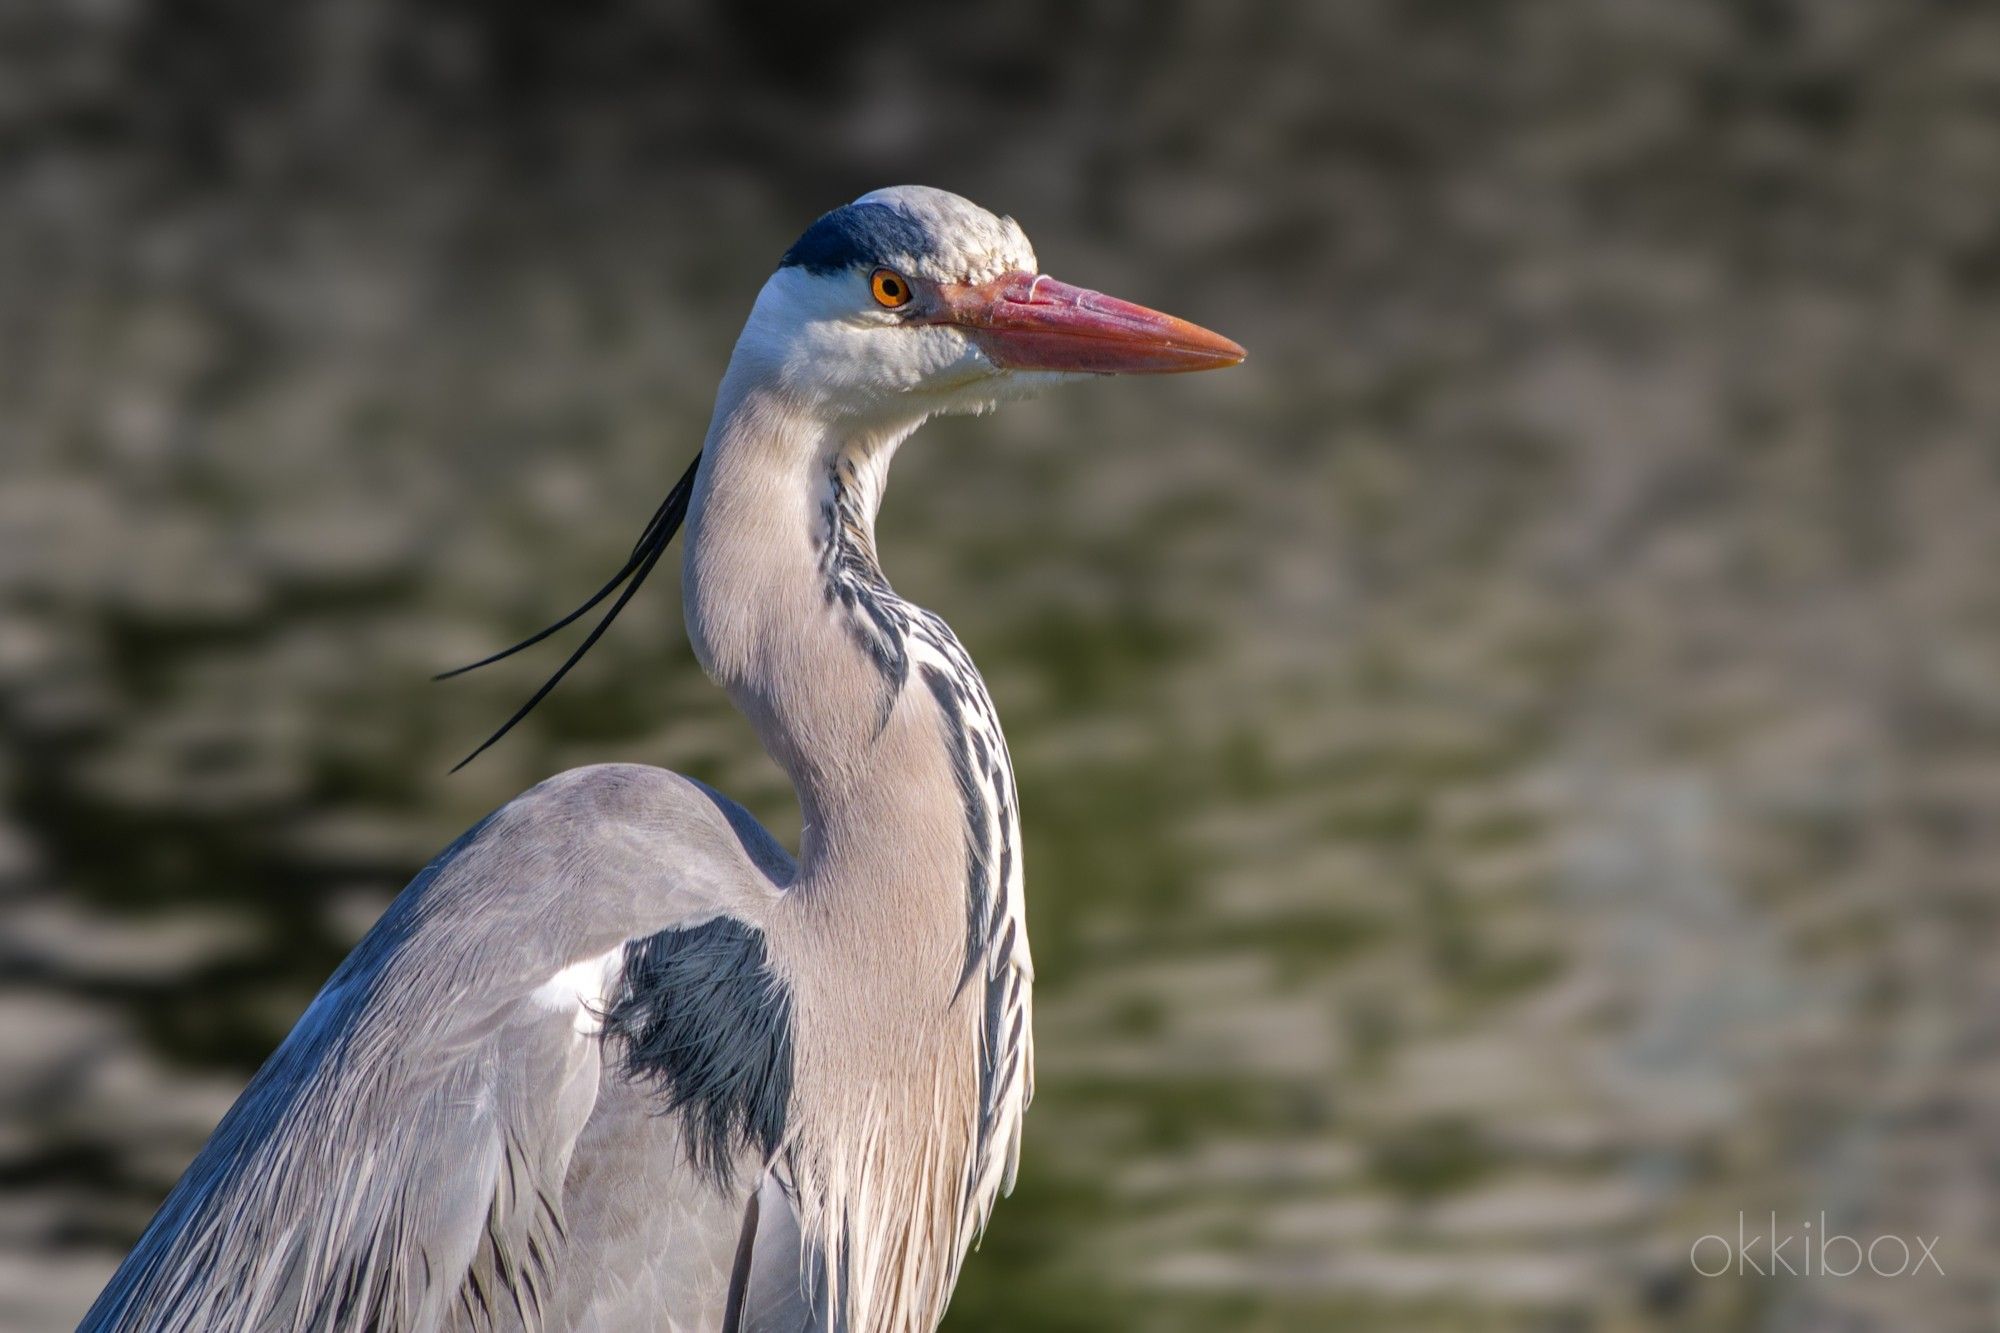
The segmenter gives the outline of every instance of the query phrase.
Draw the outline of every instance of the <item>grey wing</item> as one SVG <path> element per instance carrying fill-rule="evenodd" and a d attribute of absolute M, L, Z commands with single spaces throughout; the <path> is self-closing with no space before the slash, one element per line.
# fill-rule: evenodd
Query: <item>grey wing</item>
<path fill-rule="evenodd" d="M 777 1173 L 744 1176 L 753 1188 L 719 1194 L 675 1168 L 687 1147 L 681 1122 L 654 1109 L 628 1085 L 609 1084 L 577 1149 L 570 1175 L 572 1246 L 590 1256 L 589 1269 L 566 1269 L 548 1306 L 548 1327 L 587 1333 L 651 1333 L 822 1333 L 836 1326 L 815 1294 L 825 1291 L 810 1253 L 803 1245 L 795 1204 Z M 686 1243 L 669 1251 L 652 1239 L 664 1234 L 684 1235 Z"/>
<path fill-rule="evenodd" d="M 563 1269 L 547 1307 L 547 1327 L 587 1333 L 690 1333 L 819 1333 L 833 1326 L 811 1297 L 818 1284 L 804 1259 L 796 1211 L 775 1177 L 742 1173 L 745 1189 L 720 1192 L 678 1168 L 688 1148 L 682 1120 L 660 1115 L 635 1085 L 609 1082 L 577 1148 L 569 1174 L 569 1244 L 589 1263 Z M 670 1247 L 659 1243 L 665 1234 L 682 1238 Z"/>
<path fill-rule="evenodd" d="M 788 863 L 744 812 L 698 784 L 655 769 L 605 765 L 552 778 L 478 825 L 416 878 L 340 968 L 220 1125 L 81 1325 L 90 1330 L 562 1327 L 549 1308 L 589 1279 L 592 1257 L 576 1245 L 566 1213 L 581 1212 L 573 1161 L 600 1106 L 629 1106 L 602 1118 L 588 1146 L 599 1157 L 611 1128 L 689 1118 L 642 1114 L 649 1088 L 611 1076 L 619 1045 L 599 1034 L 630 994 L 623 970 L 634 938 L 756 932 L 745 922 L 781 891 Z M 680 1298 L 719 1309 L 727 1278 L 703 1280 L 714 1212 L 726 1213 L 724 1245 L 733 1243 L 743 1194 L 680 1151 L 651 1165 L 689 1203 L 680 1222 L 650 1240 L 690 1275 Z M 656 1307 L 649 1328 L 668 1324 L 671 1311 Z"/>
<path fill-rule="evenodd" d="M 742 1333 L 821 1333 L 839 1326 L 823 1299 L 827 1289 L 814 1252 L 804 1244 L 795 1203 L 780 1173 L 766 1175 L 756 1194 L 751 1249 L 743 1257 L 739 1274 L 742 1284 Z"/>

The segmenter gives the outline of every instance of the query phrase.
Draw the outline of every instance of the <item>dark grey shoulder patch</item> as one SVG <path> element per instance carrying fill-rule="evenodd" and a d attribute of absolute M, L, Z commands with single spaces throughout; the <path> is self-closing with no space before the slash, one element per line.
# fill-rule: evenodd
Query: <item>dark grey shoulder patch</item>
<path fill-rule="evenodd" d="M 691 1163 L 726 1189 L 736 1151 L 750 1146 L 769 1158 L 783 1138 L 794 1073 L 790 990 L 768 969 L 762 932 L 723 916 L 695 928 L 664 931 L 627 945 L 624 980 L 605 1017 L 604 1033 L 624 1045 L 618 1061 L 627 1077 L 651 1081 L 664 1097 L 666 1110 L 684 1115 Z"/>
<path fill-rule="evenodd" d="M 872 268 L 900 258 L 927 253 L 932 241 L 922 226 L 898 209 L 884 203 L 859 203 L 832 210 L 815 221 L 781 259 L 779 268 L 796 266 L 818 275 L 866 266 Z"/>

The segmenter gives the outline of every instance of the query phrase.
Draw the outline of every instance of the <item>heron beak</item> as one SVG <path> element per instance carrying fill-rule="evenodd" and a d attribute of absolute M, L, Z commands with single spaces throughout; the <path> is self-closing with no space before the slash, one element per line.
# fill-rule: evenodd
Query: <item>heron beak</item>
<path fill-rule="evenodd" d="M 1036 274 L 1014 272 L 982 284 L 941 287 L 942 307 L 936 321 L 961 327 L 995 365 L 1006 369 L 1094 374 L 1177 373 L 1232 367 L 1245 359 L 1244 349 L 1232 340 L 1171 315 Z"/>

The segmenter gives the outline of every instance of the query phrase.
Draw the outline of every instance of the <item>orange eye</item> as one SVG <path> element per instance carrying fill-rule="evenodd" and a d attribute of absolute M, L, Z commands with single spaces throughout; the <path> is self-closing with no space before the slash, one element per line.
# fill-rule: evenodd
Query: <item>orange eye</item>
<path fill-rule="evenodd" d="M 909 282 L 899 274 L 887 268 L 879 268 L 871 275 L 871 290 L 875 300 L 883 307 L 893 309 L 906 305 L 913 295 Z"/>

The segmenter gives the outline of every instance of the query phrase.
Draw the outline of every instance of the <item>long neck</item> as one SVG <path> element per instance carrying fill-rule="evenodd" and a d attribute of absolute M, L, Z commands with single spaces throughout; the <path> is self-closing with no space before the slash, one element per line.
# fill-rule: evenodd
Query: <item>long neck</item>
<path fill-rule="evenodd" d="M 873 526 L 888 460 L 909 427 L 880 431 L 823 423 L 783 397 L 753 389 L 733 394 L 727 384 L 707 441 L 689 513 L 682 588 L 688 629 L 697 657 L 754 725 L 766 749 L 793 781 L 806 820 L 801 869 L 809 871 L 845 838 L 894 843 L 899 828 L 921 837 L 941 814 L 960 819 L 955 795 L 926 786 L 947 739 L 891 718 L 911 676 L 904 635 L 909 609 L 891 593 L 876 562 Z"/>
<path fill-rule="evenodd" d="M 795 993 L 795 1104 L 804 1108 L 787 1156 L 806 1234 L 856 1329 L 928 1330 L 941 1318 L 962 1254 L 1007 1176 L 1030 1083 L 1029 977 L 1013 782 L 992 704 L 961 648 L 940 621 L 894 597 L 875 560 L 873 522 L 889 457 L 906 431 L 833 430 L 773 394 L 731 392 L 727 379 L 690 506 L 683 583 L 689 635 L 707 672 L 726 688 L 795 785 L 805 819 L 798 876 L 766 938 L 772 962 Z"/>

